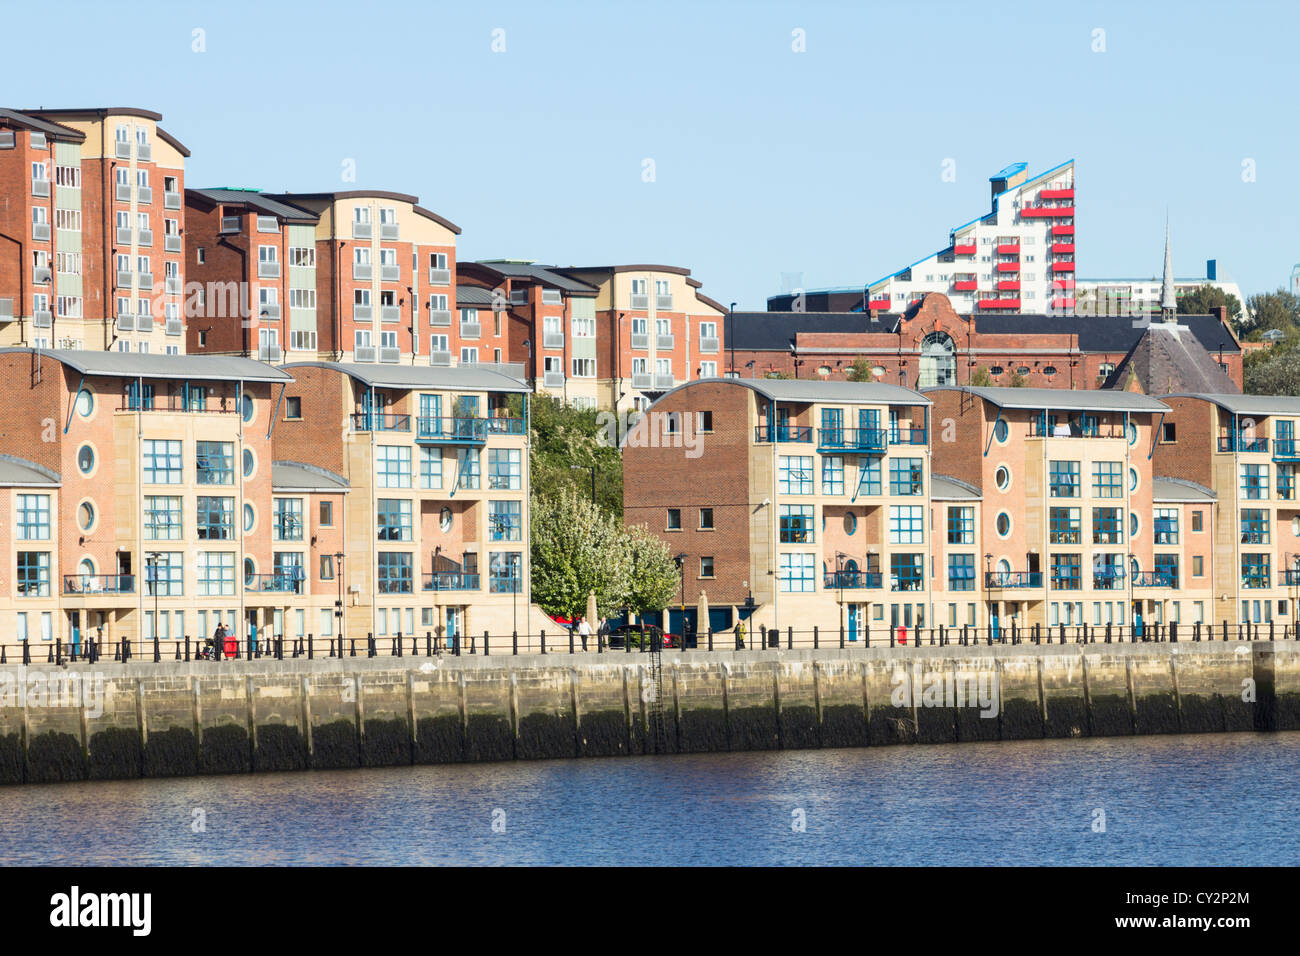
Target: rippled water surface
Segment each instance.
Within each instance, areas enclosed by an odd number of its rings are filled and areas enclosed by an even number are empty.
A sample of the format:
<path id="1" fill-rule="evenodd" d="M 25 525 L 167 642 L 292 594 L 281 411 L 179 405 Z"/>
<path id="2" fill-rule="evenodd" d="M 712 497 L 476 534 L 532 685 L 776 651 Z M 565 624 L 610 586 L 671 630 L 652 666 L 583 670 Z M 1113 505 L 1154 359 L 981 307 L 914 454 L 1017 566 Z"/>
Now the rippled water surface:
<path id="1" fill-rule="evenodd" d="M 0 863 L 45 864 L 976 864 L 1067 864 L 1295 865 L 1300 859 L 1300 829 L 1296 823 L 1300 733 L 1149 737 L 462 765 L 0 788 Z M 1093 831 L 1102 810 L 1106 832 Z"/>

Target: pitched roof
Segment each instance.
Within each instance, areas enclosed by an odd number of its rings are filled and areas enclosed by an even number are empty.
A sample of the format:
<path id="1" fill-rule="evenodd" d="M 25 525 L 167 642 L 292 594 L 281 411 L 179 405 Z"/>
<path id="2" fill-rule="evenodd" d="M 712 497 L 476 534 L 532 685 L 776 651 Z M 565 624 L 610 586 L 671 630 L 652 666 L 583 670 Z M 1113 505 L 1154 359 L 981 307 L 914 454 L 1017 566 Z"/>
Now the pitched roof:
<path id="1" fill-rule="evenodd" d="M 456 290 L 456 306 L 469 305 L 481 305 L 490 306 L 494 304 L 494 295 L 492 291 L 481 287 L 464 285 L 457 285 Z"/>
<path id="2" fill-rule="evenodd" d="M 905 387 L 877 382 L 826 381 L 821 379 L 801 380 L 756 378 L 702 378 L 679 386 L 664 393 L 664 397 L 682 389 L 700 385 L 721 383 L 749 388 L 772 401 L 799 403 L 832 402 L 848 404 L 887 404 L 911 406 L 927 406 L 933 403 L 921 393 Z"/>
<path id="3" fill-rule="evenodd" d="M 932 474 L 931 479 L 931 498 L 938 500 L 981 500 L 982 496 L 978 488 L 966 482 L 946 475 Z"/>
<path id="4" fill-rule="evenodd" d="M 327 470 L 309 464 L 293 461 L 272 461 L 272 491 L 281 492 L 295 491 L 302 492 L 320 491 L 329 492 L 345 492 L 349 490 L 350 484 L 345 478 Z"/>
<path id="5" fill-rule="evenodd" d="M 584 295 L 594 295 L 598 292 L 595 287 L 575 279 L 558 271 L 554 267 L 509 260 L 477 260 L 476 264 L 492 270 L 504 276 L 529 278 L 573 294 Z"/>
<path id="6" fill-rule="evenodd" d="M 81 350 L 56 350 L 10 347 L 0 349 L 0 353 L 26 353 L 58 361 L 84 375 L 179 380 L 190 379 L 284 383 L 293 381 L 291 376 L 275 366 L 243 357 L 220 355 L 171 355 L 151 353 Z"/>
<path id="7" fill-rule="evenodd" d="M 1127 390 L 1135 379 L 1144 394 L 1159 395 L 1180 392 L 1233 393 L 1241 390 L 1185 325 L 1153 321 L 1129 352 L 1103 383 L 1103 388 Z"/>
<path id="8" fill-rule="evenodd" d="M 956 386 L 942 386 L 926 389 L 926 393 L 940 391 L 959 391 L 974 395 L 1002 408 L 1021 410 L 1057 410 L 1074 409 L 1083 411 L 1132 412 L 1160 413 L 1168 411 L 1168 406 L 1146 395 L 1113 390 L 1078 390 L 1033 388 Z"/>
<path id="9" fill-rule="evenodd" d="M 60 486 L 62 477 L 55 471 L 22 458 L 6 454 L 0 454 L 0 487 L 9 487 L 35 485 L 40 486 Z"/>
<path id="10" fill-rule="evenodd" d="M 82 132 L 42 118 L 15 110 L 0 108 L 0 119 L 6 119 L 15 125 L 45 133 L 49 137 L 59 140 L 64 140 L 76 142 L 83 142 L 86 136 Z"/>
<path id="11" fill-rule="evenodd" d="M 520 379 L 489 365 L 432 366 L 426 365 L 401 365 L 308 361 L 286 364 L 284 368 L 312 367 L 327 368 L 346 374 L 369 386 L 384 388 L 413 389 L 454 389 L 520 393 L 532 392 L 531 388 Z"/>
<path id="12" fill-rule="evenodd" d="M 737 311 L 726 321 L 727 344 L 741 350 L 760 351 L 789 351 L 797 333 L 892 333 L 897 328 L 897 315 L 874 323 L 863 313 L 829 312 L 816 313 L 800 312 L 743 312 Z"/>
<path id="13" fill-rule="evenodd" d="M 1154 501 L 1173 502 L 1213 502 L 1218 497 L 1212 490 L 1189 480 L 1158 476 L 1153 476 L 1152 496 Z"/>
<path id="14" fill-rule="evenodd" d="M 186 196 L 193 194 L 202 197 L 215 204 L 244 204 L 261 211 L 265 214 L 289 221 L 308 223 L 319 222 L 319 216 L 307 210 L 274 200 L 257 190 L 228 188 L 186 188 Z"/>
<path id="15" fill-rule="evenodd" d="M 1186 397 L 1199 399 L 1213 403 L 1233 414 L 1261 416 L 1280 415 L 1300 415 L 1300 397 L 1244 394 L 1206 393 L 1173 393 L 1161 396 L 1167 398 L 1179 398 Z"/>

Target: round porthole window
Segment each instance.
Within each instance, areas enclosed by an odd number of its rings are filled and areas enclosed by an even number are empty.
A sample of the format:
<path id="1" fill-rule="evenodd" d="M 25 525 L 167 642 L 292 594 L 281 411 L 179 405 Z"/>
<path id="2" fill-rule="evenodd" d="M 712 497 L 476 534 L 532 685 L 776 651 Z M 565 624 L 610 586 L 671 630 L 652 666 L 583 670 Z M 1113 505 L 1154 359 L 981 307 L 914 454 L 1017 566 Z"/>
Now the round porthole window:
<path id="1" fill-rule="evenodd" d="M 255 467 L 255 456 L 251 449 L 244 449 L 242 455 L 243 476 L 247 478 L 252 477 Z"/>
<path id="2" fill-rule="evenodd" d="M 94 394 L 88 389 L 83 387 L 78 393 L 76 400 L 76 408 L 78 412 L 82 417 L 87 418 L 93 414 L 95 403 Z"/>
<path id="3" fill-rule="evenodd" d="M 246 422 L 251 422 L 254 416 L 254 401 L 251 396 L 246 394 L 242 396 L 241 407 L 242 418 Z"/>
<path id="4" fill-rule="evenodd" d="M 78 569 L 78 574 L 85 576 L 91 576 L 95 575 L 95 566 L 93 560 L 89 558 L 84 558 L 79 562 Z"/>
<path id="5" fill-rule="evenodd" d="M 1023 376 L 1027 376 L 1031 371 L 1030 367 L 1026 366 L 1019 366 L 1016 370 L 1016 374 Z"/>
<path id="6" fill-rule="evenodd" d="M 440 530 L 444 533 L 448 533 L 452 527 L 453 516 L 450 508 L 442 507 L 440 514 Z"/>
<path id="7" fill-rule="evenodd" d="M 1135 423 L 1131 421 L 1126 424 L 1126 433 L 1128 441 L 1130 445 L 1136 444 L 1138 437 L 1138 431 Z"/>
<path id="8" fill-rule="evenodd" d="M 244 522 L 244 528 L 245 532 L 251 532 L 255 522 L 255 511 L 251 504 L 245 503 L 243 508 Z"/>
<path id="9" fill-rule="evenodd" d="M 1043 369 L 1043 374 L 1048 377 L 1051 377 L 1057 374 L 1057 369 L 1053 366 L 1048 366 Z"/>
<path id="10" fill-rule="evenodd" d="M 1300 517 L 1292 517 L 1292 534 L 1295 536 L 1300 537 Z"/>
<path id="11" fill-rule="evenodd" d="M 1010 533 L 1012 525 L 1010 515 L 1006 512 L 1001 512 L 997 515 L 996 522 L 996 530 L 1000 537 L 1007 537 Z"/>
<path id="12" fill-rule="evenodd" d="M 1004 491 L 1008 489 L 1011 479 L 1011 475 L 1008 467 L 1004 465 L 998 467 L 995 473 L 995 482 L 998 489 Z"/>
<path id="13" fill-rule="evenodd" d="M 1005 420 L 999 419 L 995 426 L 994 433 L 995 437 L 999 443 L 1006 443 L 1009 433 L 1009 426 Z"/>
<path id="14" fill-rule="evenodd" d="M 82 445 L 79 449 L 77 455 L 77 461 L 78 467 L 82 474 L 89 475 L 94 471 L 96 458 L 93 447 L 89 445 Z"/>
<path id="15" fill-rule="evenodd" d="M 871 374 L 872 378 L 877 379 L 883 378 L 886 373 L 886 369 L 882 366 L 876 365 L 871 370 Z"/>
<path id="16" fill-rule="evenodd" d="M 85 532 L 89 532 L 94 525 L 96 513 L 93 503 L 89 501 L 83 501 L 78 508 L 78 525 L 81 531 Z"/>
<path id="17" fill-rule="evenodd" d="M 843 526 L 845 534 L 851 536 L 855 533 L 857 522 L 855 515 L 851 513 L 845 513 L 843 520 Z"/>
<path id="18" fill-rule="evenodd" d="M 252 586 L 256 573 L 256 566 L 254 560 L 246 557 L 244 560 L 244 573 L 246 586 Z"/>
<path id="19" fill-rule="evenodd" d="M 1131 492 L 1137 490 L 1139 479 L 1137 470 L 1134 468 L 1129 468 L 1129 486 Z"/>
<path id="20" fill-rule="evenodd" d="M 1139 519 L 1136 512 L 1130 512 L 1129 527 L 1129 534 L 1131 540 L 1137 537 L 1139 532 Z"/>

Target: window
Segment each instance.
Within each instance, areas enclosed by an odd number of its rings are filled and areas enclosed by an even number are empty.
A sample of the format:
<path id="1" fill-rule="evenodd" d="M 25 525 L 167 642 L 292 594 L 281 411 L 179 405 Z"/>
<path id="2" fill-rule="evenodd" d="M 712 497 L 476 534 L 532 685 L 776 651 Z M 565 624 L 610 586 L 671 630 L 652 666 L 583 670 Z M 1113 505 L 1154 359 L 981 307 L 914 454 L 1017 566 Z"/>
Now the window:
<path id="1" fill-rule="evenodd" d="M 490 501 L 489 506 L 488 522 L 489 539 L 493 541 L 522 541 L 522 506 L 520 501 L 514 500 Z"/>
<path id="2" fill-rule="evenodd" d="M 1161 428 L 1161 443 L 1176 443 L 1176 423 L 1170 422 L 1164 422 Z"/>
<path id="3" fill-rule="evenodd" d="M 778 489 L 780 493 L 788 495 L 813 495 L 813 473 L 811 456 L 778 456 Z"/>
<path id="4" fill-rule="evenodd" d="M 233 442 L 198 441 L 196 445 L 196 484 L 218 484 L 225 485 L 234 483 Z"/>
<path id="5" fill-rule="evenodd" d="M 412 583 L 412 557 L 410 553 L 380 552 L 378 556 L 378 592 L 382 594 L 408 594 L 413 592 Z"/>
<path id="6" fill-rule="evenodd" d="M 711 508 L 701 508 L 699 511 L 699 530 L 714 530 L 714 510 Z"/>
<path id="7" fill-rule="evenodd" d="M 1254 500 L 1267 499 L 1269 485 L 1268 464 L 1242 464 L 1241 469 L 1241 498 Z"/>
<path id="8" fill-rule="evenodd" d="M 822 494 L 827 495 L 841 495 L 845 494 L 844 460 L 843 456 L 822 456 Z"/>
<path id="9" fill-rule="evenodd" d="M 666 530 L 672 531 L 677 530 L 681 530 L 681 509 L 671 508 L 667 509 L 666 522 Z"/>
<path id="10" fill-rule="evenodd" d="M 1076 590 L 1081 588 L 1081 560 L 1079 554 L 1052 554 L 1051 559 L 1051 589 L 1056 590 Z"/>
<path id="11" fill-rule="evenodd" d="M 421 446 L 420 451 L 420 487 L 424 489 L 440 489 L 443 485 L 443 469 L 442 450 L 437 447 Z"/>
<path id="12" fill-rule="evenodd" d="M 711 410 L 697 412 L 697 432 L 702 433 L 713 433 L 713 414 Z"/>
<path id="13" fill-rule="evenodd" d="M 1178 522 L 1178 509 L 1155 509 L 1153 513 L 1153 527 L 1154 543 L 1158 545 L 1173 545 L 1179 543 Z"/>
<path id="14" fill-rule="evenodd" d="M 274 498 L 274 509 L 273 540 L 280 541 L 301 541 L 303 537 L 303 498 Z"/>
<path id="15" fill-rule="evenodd" d="M 1240 543 L 1245 544 L 1268 544 L 1270 540 L 1270 524 L 1269 511 L 1264 509 L 1242 509 L 1240 516 L 1241 529 L 1240 534 Z"/>
<path id="16" fill-rule="evenodd" d="M 1123 462 L 1100 461 L 1093 464 L 1093 496 L 1101 498 L 1118 498 L 1123 496 L 1122 476 Z"/>
<path id="17" fill-rule="evenodd" d="M 245 502 L 243 509 L 243 528 L 245 533 L 249 533 L 253 530 L 256 520 L 256 511 L 251 503 Z"/>
<path id="18" fill-rule="evenodd" d="M 924 544 L 924 508 L 920 506 L 895 506 L 889 508 L 889 543 L 894 544 Z"/>
<path id="19" fill-rule="evenodd" d="M 870 459 L 864 462 L 859 458 L 859 477 L 858 492 L 869 496 L 874 495 L 878 496 L 882 494 L 883 483 L 881 463 L 879 459 Z"/>
<path id="20" fill-rule="evenodd" d="M 51 531 L 50 522 L 50 496 L 42 494 L 19 494 L 17 498 L 17 518 L 16 523 L 18 540 L 49 540 Z"/>
<path id="21" fill-rule="evenodd" d="M 953 591 L 970 591 L 975 589 L 975 572 L 974 555 L 964 554 L 949 554 L 948 559 L 948 590 Z"/>
<path id="22" fill-rule="evenodd" d="M 306 247 L 298 247 L 290 246 L 287 253 L 288 259 L 288 264 L 292 267 L 315 267 L 315 248 L 310 246 Z"/>
<path id="23" fill-rule="evenodd" d="M 998 489 L 1004 491 L 1009 487 L 1011 480 L 1011 475 L 1009 469 L 1005 466 L 999 466 L 995 473 L 995 483 Z"/>
<path id="24" fill-rule="evenodd" d="M 184 575 L 183 552 L 155 552 L 145 558 L 145 595 L 150 597 L 157 596 L 182 596 Z"/>
<path id="25" fill-rule="evenodd" d="M 475 347 L 468 347 L 462 346 L 460 354 L 460 362 L 463 364 L 478 364 L 478 349 Z"/>
<path id="26" fill-rule="evenodd" d="M 333 527 L 333 511 L 332 507 L 333 503 L 330 501 L 321 501 L 319 504 L 319 524 L 324 527 Z"/>
<path id="27" fill-rule="evenodd" d="M 713 556 L 700 556 L 700 570 L 699 577 L 702 578 L 712 579 L 714 576 L 714 560 Z"/>
<path id="28" fill-rule="evenodd" d="M 1191 530 L 1194 532 L 1201 532 L 1203 529 L 1203 515 L 1202 511 L 1198 510 L 1193 512 L 1192 511 L 1191 522 Z"/>
<path id="29" fill-rule="evenodd" d="M 1123 538 L 1122 514 L 1119 508 L 1093 508 L 1092 513 L 1092 520 L 1093 530 L 1092 539 L 1094 544 L 1117 544 L 1122 542 Z"/>
<path id="30" fill-rule="evenodd" d="M 1051 497 L 1079 497 L 1079 461 L 1062 461 L 1052 460 L 1050 464 L 1049 484 Z"/>
<path id="31" fill-rule="evenodd" d="M 924 555 L 917 553 L 909 553 L 890 555 L 891 591 L 910 591 L 923 590 L 924 584 Z"/>
<path id="32" fill-rule="evenodd" d="M 1178 588 L 1179 569 L 1178 564 L 1179 560 L 1177 554 L 1164 554 L 1156 553 L 1153 559 L 1153 569 L 1155 581 L 1158 586 L 1173 588 Z"/>
<path id="33" fill-rule="evenodd" d="M 408 499 L 392 499 L 378 498 L 377 503 L 377 541 L 409 541 L 413 540 L 412 521 L 412 502 Z"/>
<path id="34" fill-rule="evenodd" d="M 922 459 L 916 458 L 890 458 L 890 495 L 923 495 L 922 466 Z"/>
<path id="35" fill-rule="evenodd" d="M 1193 576 L 1198 577 L 1203 576 L 1203 556 L 1197 555 L 1193 557 Z"/>
<path id="36" fill-rule="evenodd" d="M 593 358 L 572 358 L 572 375 L 575 377 L 590 378 L 594 378 L 596 374 L 596 360 Z"/>
<path id="37" fill-rule="evenodd" d="M 1270 571 L 1270 555 L 1266 553 L 1248 554 L 1244 552 L 1241 556 L 1241 575 L 1243 588 L 1257 589 L 1269 587 Z"/>
<path id="38" fill-rule="evenodd" d="M 974 544 L 974 507 L 958 507 L 954 506 L 947 509 L 947 544 Z"/>
<path id="39" fill-rule="evenodd" d="M 1081 539 L 1081 508 L 1051 508 L 1049 520 L 1049 543 L 1056 544 L 1079 544 Z"/>
<path id="40" fill-rule="evenodd" d="M 1006 512 L 1000 512 L 995 519 L 995 527 L 999 536 L 1003 537 L 1007 537 L 1010 533 L 1012 525 L 1010 515 Z"/>
<path id="41" fill-rule="evenodd" d="M 812 505 L 781 505 L 780 509 L 779 524 L 779 539 L 781 543 L 812 544 L 815 539 L 813 522 L 814 518 L 814 510 Z"/>
<path id="42" fill-rule="evenodd" d="M 234 497 L 217 497 L 199 496 L 197 500 L 196 523 L 198 538 L 204 540 L 232 540 L 234 536 L 233 527 Z"/>
<path id="43" fill-rule="evenodd" d="M 784 552 L 779 555 L 779 590 L 784 593 L 808 593 L 814 591 L 814 555 L 806 553 L 792 553 Z"/>
<path id="44" fill-rule="evenodd" d="M 50 552 L 18 551 L 16 558 L 17 566 L 15 583 L 19 597 L 44 597 L 50 595 Z"/>
<path id="45" fill-rule="evenodd" d="M 285 415 L 286 420 L 298 420 L 302 418 L 301 397 L 292 396 L 287 398 L 286 397 Z"/>
<path id="46" fill-rule="evenodd" d="M 411 488 L 411 448 L 407 446 L 391 446 L 381 445 L 376 447 L 376 464 L 377 486 L 381 488 Z"/>
<path id="47" fill-rule="evenodd" d="M 322 580 L 333 580 L 335 576 L 335 566 L 334 555 L 330 554 L 320 554 L 319 571 L 319 578 Z"/>
<path id="48" fill-rule="evenodd" d="M 142 440 L 142 481 L 147 484 L 182 484 L 182 473 L 181 442 L 177 440 L 147 440 Z M 84 451 L 89 446 L 82 446 Z"/>
<path id="49" fill-rule="evenodd" d="M 235 595 L 235 556 L 233 552 L 199 552 L 197 559 L 197 594 L 202 596 Z"/>
<path id="50" fill-rule="evenodd" d="M 457 488 L 465 490 L 477 490 L 480 486 L 480 453 L 478 448 L 459 448 L 457 452 L 459 479 L 457 483 Z"/>

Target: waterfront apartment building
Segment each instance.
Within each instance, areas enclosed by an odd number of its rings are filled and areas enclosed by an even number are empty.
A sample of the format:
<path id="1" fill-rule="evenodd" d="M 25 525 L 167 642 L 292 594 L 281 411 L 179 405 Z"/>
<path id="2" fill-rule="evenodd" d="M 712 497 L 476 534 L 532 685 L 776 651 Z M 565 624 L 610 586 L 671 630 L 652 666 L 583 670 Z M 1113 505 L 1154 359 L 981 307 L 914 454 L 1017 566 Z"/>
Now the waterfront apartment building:
<path id="1" fill-rule="evenodd" d="M 966 313 L 1028 313 L 1073 314 L 1075 302 L 1075 167 L 1072 159 L 1033 177 L 1028 175 L 1026 163 L 1012 164 L 991 177 L 992 211 L 951 230 L 946 247 L 865 286 L 865 309 L 872 313 L 903 312 L 929 291 L 947 294 L 958 311 Z"/>
<path id="2" fill-rule="evenodd" d="M 624 443 L 624 512 L 627 525 L 644 524 L 684 561 L 687 619 L 702 628 L 693 617 L 701 590 L 707 595 L 712 627 L 727 627 L 752 614 L 751 627 L 829 628 L 841 624 L 855 641 L 869 626 L 922 626 L 930 622 L 930 399 L 915 391 L 884 383 L 719 379 L 687 382 L 664 395 L 643 415 Z M 669 627 L 681 627 L 680 610 L 669 609 Z"/>
<path id="3" fill-rule="evenodd" d="M 88 109 L 0 110 L 0 271 L 0 344 L 162 354 L 183 353 L 184 169 L 189 151 L 159 125 L 162 115 L 145 109 L 117 107 Z"/>
<path id="4" fill-rule="evenodd" d="M 1296 600 L 1300 598 L 1300 505 L 1297 501 L 1296 474 L 1300 463 L 1296 435 L 1300 414 L 1300 397 L 1202 393 L 1170 395 L 1161 399 L 1171 409 L 1164 419 L 1162 439 L 1156 448 L 1155 464 L 1159 472 L 1213 489 L 1219 505 L 1214 517 L 1215 549 L 1211 557 L 1215 619 L 1256 623 L 1294 624 Z"/>
<path id="5" fill-rule="evenodd" d="M 362 363 L 302 362 L 284 366 L 294 379 L 275 427 L 275 459 L 312 467 L 347 481 L 346 530 L 340 578 L 345 634 L 354 639 L 439 634 L 448 636 L 503 635 L 546 628 L 548 620 L 529 603 L 527 385 L 495 369 L 468 364 L 448 367 Z"/>
<path id="6" fill-rule="evenodd" d="M 1209 564 L 1214 558 L 1214 492 L 1207 484 L 1161 477 L 1153 463 L 1168 406 L 1148 396 L 1121 391 L 962 387 L 931 388 L 924 393 L 933 403 L 933 459 L 935 472 L 957 486 L 934 516 L 944 540 L 943 561 L 935 567 L 935 602 L 948 608 L 940 617 L 969 623 L 972 603 L 983 606 L 973 616 L 995 631 L 1012 626 L 1191 624 L 1215 620 Z"/>

